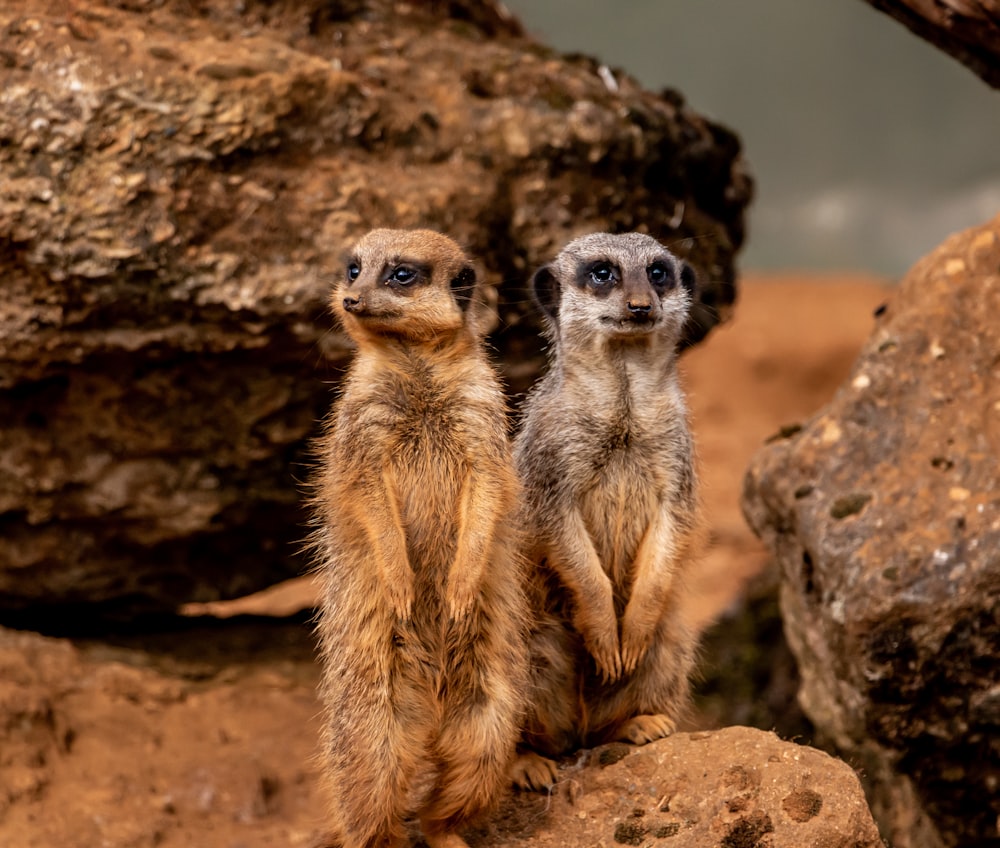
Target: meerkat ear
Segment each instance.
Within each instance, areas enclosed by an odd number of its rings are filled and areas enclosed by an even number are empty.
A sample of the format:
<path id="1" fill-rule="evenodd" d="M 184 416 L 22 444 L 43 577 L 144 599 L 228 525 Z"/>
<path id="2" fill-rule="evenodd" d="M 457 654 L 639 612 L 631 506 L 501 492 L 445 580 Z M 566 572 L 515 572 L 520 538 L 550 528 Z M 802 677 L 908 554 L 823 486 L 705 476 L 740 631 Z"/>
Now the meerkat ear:
<path id="1" fill-rule="evenodd" d="M 450 282 L 450 287 L 454 297 L 459 307 L 463 312 L 467 311 L 471 303 L 476 279 L 476 275 L 475 271 L 472 267 L 467 265 L 462 268 L 458 273 Z"/>
<path id="2" fill-rule="evenodd" d="M 557 319 L 560 296 L 560 290 L 559 281 L 549 265 L 544 265 L 536 272 L 532 279 L 532 290 L 537 303 L 549 318 L 553 320 Z"/>
<path id="3" fill-rule="evenodd" d="M 679 260 L 680 270 L 680 281 L 683 286 L 689 293 L 693 295 L 697 284 L 697 274 L 693 266 L 683 260 Z"/>

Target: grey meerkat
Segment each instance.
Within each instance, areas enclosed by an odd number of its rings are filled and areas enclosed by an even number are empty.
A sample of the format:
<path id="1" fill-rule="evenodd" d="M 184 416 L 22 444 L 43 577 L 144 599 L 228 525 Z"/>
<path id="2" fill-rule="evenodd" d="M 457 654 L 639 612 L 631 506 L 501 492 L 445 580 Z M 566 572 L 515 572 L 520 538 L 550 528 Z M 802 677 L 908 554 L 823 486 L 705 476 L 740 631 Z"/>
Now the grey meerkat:
<path id="1" fill-rule="evenodd" d="M 531 700 L 519 756 L 510 773 L 521 788 L 541 788 L 554 782 L 557 767 L 550 757 L 613 740 L 642 744 L 672 733 L 689 696 L 689 677 L 696 650 L 696 638 L 677 614 L 684 593 L 683 574 L 700 542 L 701 526 L 692 437 L 677 368 L 677 350 L 697 279 L 693 269 L 648 235 L 594 233 L 573 241 L 532 277 L 535 296 L 545 314 L 550 347 L 550 369 L 526 399 L 514 457 L 524 485 L 524 524 L 534 545 L 528 556 L 535 566 L 529 585 L 533 622 L 529 643 L 532 662 Z"/>
<path id="2" fill-rule="evenodd" d="M 455 241 L 430 230 L 399 231 L 378 229 L 356 244 L 330 304 L 358 348 L 318 446 L 319 467 L 313 496 L 316 526 L 312 540 L 323 590 L 318 625 L 325 720 L 320 766 L 329 791 L 335 837 L 344 848 L 403 845 L 417 822 L 431 848 L 466 845 L 456 831 L 491 806 L 509 784 L 507 774 L 521 727 L 527 670 L 523 542 L 516 525 L 519 485 L 511 454 L 504 396 L 482 341 L 489 299 L 472 265 Z"/>

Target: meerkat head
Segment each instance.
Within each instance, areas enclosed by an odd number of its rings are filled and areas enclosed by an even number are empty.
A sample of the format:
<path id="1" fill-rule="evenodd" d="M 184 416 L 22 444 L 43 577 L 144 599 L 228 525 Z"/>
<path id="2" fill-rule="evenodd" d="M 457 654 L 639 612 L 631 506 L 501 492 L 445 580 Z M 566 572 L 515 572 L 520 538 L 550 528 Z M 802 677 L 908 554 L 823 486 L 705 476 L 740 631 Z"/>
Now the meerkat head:
<path id="1" fill-rule="evenodd" d="M 484 298 L 474 267 L 457 243 L 442 234 L 429 230 L 402 230 L 376 229 L 364 236 L 348 255 L 343 276 L 334 288 L 330 305 L 350 336 L 357 338 L 388 335 L 413 340 L 433 340 L 467 328 L 477 336 L 481 331 Z"/>
<path id="2" fill-rule="evenodd" d="M 598 336 L 623 340 L 648 338 L 652 335 L 677 342 L 688 315 L 696 282 L 695 272 L 689 264 L 675 256 L 652 237 L 634 232 L 625 234 L 595 233 L 578 238 L 566 246 L 552 262 L 537 271 L 532 282 L 535 296 L 547 317 L 551 333 L 558 340 L 568 340 L 575 336 L 588 339 Z"/>

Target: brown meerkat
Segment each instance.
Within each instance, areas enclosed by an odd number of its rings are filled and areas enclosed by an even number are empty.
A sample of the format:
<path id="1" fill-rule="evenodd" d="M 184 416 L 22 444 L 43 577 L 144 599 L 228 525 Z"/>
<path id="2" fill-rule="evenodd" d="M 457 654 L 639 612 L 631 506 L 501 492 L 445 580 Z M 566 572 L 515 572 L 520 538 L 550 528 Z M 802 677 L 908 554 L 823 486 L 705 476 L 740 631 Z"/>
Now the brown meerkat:
<path id="1" fill-rule="evenodd" d="M 544 313 L 551 345 L 550 370 L 527 397 L 514 455 L 524 486 L 524 523 L 530 535 L 535 569 L 529 585 L 533 608 L 531 701 L 519 757 L 511 769 L 514 782 L 523 788 L 541 788 L 556 779 L 552 756 L 618 739 L 640 745 L 672 733 L 686 701 L 697 639 L 677 616 L 683 576 L 700 533 L 692 437 L 676 365 L 678 345 L 696 284 L 694 270 L 648 235 L 597 233 L 574 240 L 532 278 L 535 296 Z"/>
<path id="2" fill-rule="evenodd" d="M 358 348 L 319 446 L 320 466 L 314 497 L 317 525 L 314 537 L 322 588 L 319 632 L 325 724 L 321 766 L 332 797 L 334 831 L 343 848 L 403 845 L 413 822 L 419 824 L 430 847 L 466 845 L 455 831 L 487 808 L 503 792 L 521 725 L 527 669 L 523 544 L 516 528 L 519 487 L 507 434 L 505 398 L 482 343 L 486 296 L 471 264 L 455 241 L 433 231 L 373 230 L 358 242 L 332 295 L 332 308 Z"/>

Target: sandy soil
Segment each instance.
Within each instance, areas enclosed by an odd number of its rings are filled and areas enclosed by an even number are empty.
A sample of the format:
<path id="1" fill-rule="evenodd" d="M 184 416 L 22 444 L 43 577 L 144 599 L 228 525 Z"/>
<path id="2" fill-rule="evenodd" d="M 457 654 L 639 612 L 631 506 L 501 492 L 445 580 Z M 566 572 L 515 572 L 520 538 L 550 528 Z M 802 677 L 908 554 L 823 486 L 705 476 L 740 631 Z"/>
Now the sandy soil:
<path id="1" fill-rule="evenodd" d="M 122 846 L 316 846 L 323 843 L 322 806 L 312 762 L 318 731 L 315 666 L 308 617 L 314 590 L 305 577 L 241 601 L 185 609 L 191 618 L 175 631 L 76 643 L 75 650 L 43 667 L 29 657 L 8 673 L 28 681 L 12 694 L 32 723 L 23 754 L 0 751 L 0 848 Z M 757 446 L 784 425 L 804 420 L 820 408 L 842 382 L 872 325 L 872 310 L 888 296 L 881 281 L 859 276 L 750 275 L 745 278 L 735 319 L 682 360 L 701 460 L 705 503 L 711 528 L 711 545 L 697 573 L 691 619 L 705 627 L 738 597 L 744 582 L 762 569 L 768 557 L 742 521 L 738 503 L 743 471 Z M 0 653 L 0 678 L 17 657 Z"/>

